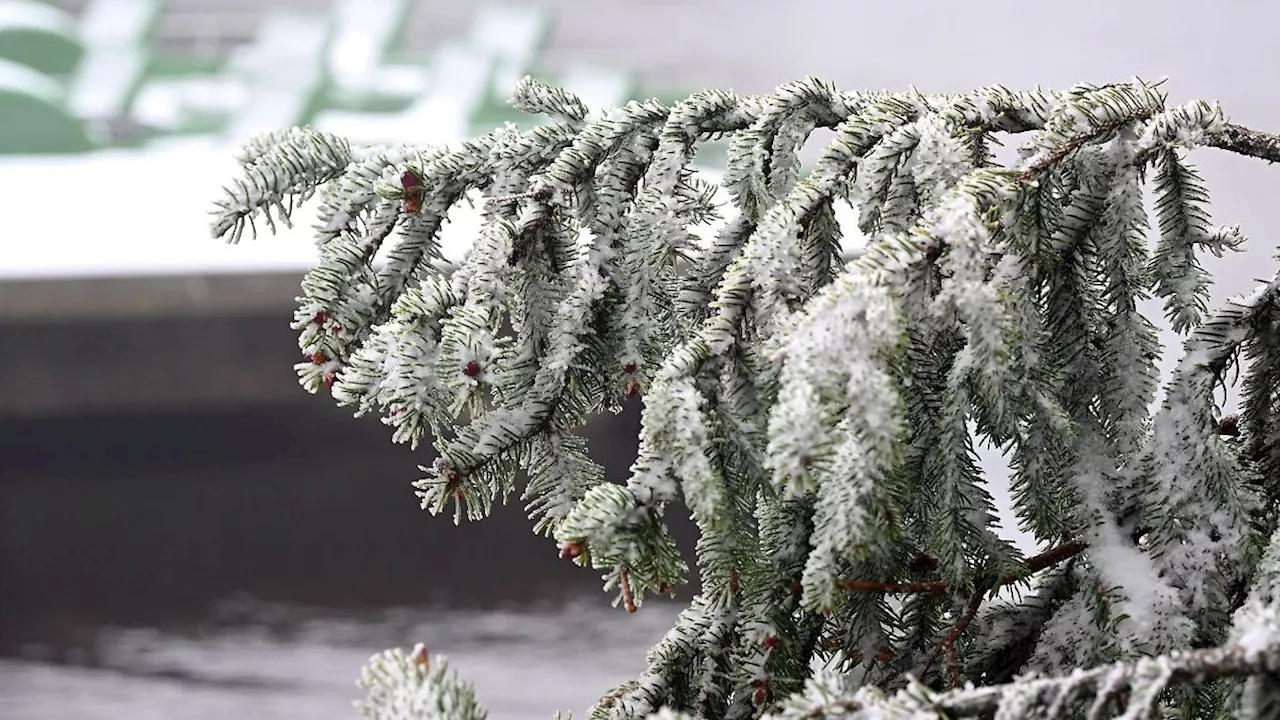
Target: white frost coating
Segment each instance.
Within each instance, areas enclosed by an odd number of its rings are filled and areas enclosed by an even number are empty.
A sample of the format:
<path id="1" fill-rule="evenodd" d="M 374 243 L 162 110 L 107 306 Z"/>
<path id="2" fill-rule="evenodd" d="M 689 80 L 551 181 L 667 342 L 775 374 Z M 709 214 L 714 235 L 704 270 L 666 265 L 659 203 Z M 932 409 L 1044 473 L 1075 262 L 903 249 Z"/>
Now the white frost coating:
<path id="1" fill-rule="evenodd" d="M 1042 673 L 1058 673 L 1093 662 L 1094 649 L 1102 633 L 1094 622 L 1087 599 L 1089 588 L 1081 588 L 1064 603 L 1050 618 L 1042 630 L 1027 668 Z"/>
<path id="2" fill-rule="evenodd" d="M 410 655 L 398 649 L 386 651 L 372 657 L 363 670 L 359 684 L 368 694 L 367 698 L 356 703 L 357 709 L 369 720 L 484 720 L 486 714 L 476 701 L 473 687 L 449 671 L 445 656 L 428 657 L 424 646 L 418 645 Z"/>
<path id="3" fill-rule="evenodd" d="M 485 422 L 471 450 L 473 454 L 481 457 L 490 456 L 506 445 L 510 437 L 528 433 L 536 424 L 536 420 L 528 408 L 494 408 L 488 412 Z"/>
<path id="4" fill-rule="evenodd" d="M 772 470 L 775 483 L 791 498 L 802 496 L 817 486 L 809 467 L 823 449 L 830 436 L 828 412 L 822 408 L 817 390 L 812 383 L 792 382 L 784 385 L 770 414 L 769 427 L 768 467 Z"/>
<path id="5" fill-rule="evenodd" d="M 1244 604 L 1234 613 L 1230 641 L 1243 649 L 1249 660 L 1257 660 L 1260 654 L 1280 652 L 1280 530 L 1271 537 L 1268 547 L 1258 565 L 1256 579 Z"/>
<path id="6" fill-rule="evenodd" d="M 973 166 L 967 159 L 960 142 L 940 118 L 931 115 L 918 123 L 919 141 L 911 159 L 910 172 L 918 187 L 924 191 L 924 202 L 931 203 L 943 197 L 948 190 L 956 185 L 962 177 L 973 170 Z"/>
<path id="7" fill-rule="evenodd" d="M 1257 500 L 1250 488 L 1238 481 L 1246 472 L 1233 451 L 1215 436 L 1214 371 L 1210 364 L 1231 356 L 1250 330 L 1243 306 L 1225 306 L 1197 328 L 1186 343 L 1186 351 L 1173 373 L 1164 404 L 1154 418 L 1143 456 L 1152 470 L 1142 478 L 1144 493 L 1142 500 L 1151 528 L 1145 542 L 1165 577 L 1180 589 L 1187 616 L 1196 617 L 1212 610 L 1222 602 L 1233 573 L 1244 563 L 1244 533 Z M 1199 436 L 1205 441 L 1187 442 Z"/>
<path id="8" fill-rule="evenodd" d="M 797 273 L 801 265 L 797 237 L 801 213 L 817 204 L 829 187 L 829 181 L 819 187 L 809 182 L 800 183 L 786 198 L 771 208 L 744 249 L 735 266 L 739 272 L 749 273 L 751 285 L 756 291 L 753 298 L 758 321 L 764 334 L 773 335 L 790 324 L 792 314 L 786 303 L 789 298 L 799 297 L 800 291 Z"/>
<path id="9" fill-rule="evenodd" d="M 526 134 L 507 129 L 452 151 L 401 149 L 336 154 L 348 166 L 321 190 L 322 265 L 309 274 L 295 328 L 313 355 L 309 373 L 332 376 L 343 358 L 335 395 L 363 409 L 383 404 L 405 432 L 434 431 L 443 456 L 423 500 L 444 498 L 463 481 L 468 514 L 515 486 L 522 465 L 544 524 L 578 564 L 592 567 L 631 604 L 685 575 L 662 521 L 665 503 L 684 500 L 701 522 L 700 569 L 708 591 L 651 654 L 645 675 L 598 710 L 610 720 L 636 720 L 686 688 L 747 717 L 765 685 L 826 659 L 855 665 L 854 681 L 820 677 L 773 711 L 790 717 L 927 717 L 934 700 L 1002 701 L 997 717 L 1032 716 L 1046 693 L 1081 689 L 1103 673 L 977 689 L 1015 641 L 979 634 L 1044 630 L 1031 661 L 1009 671 L 1070 671 L 1081 664 L 1180 647 L 1223 631 L 1222 597 L 1251 567 L 1248 502 L 1256 472 L 1238 462 L 1239 440 L 1200 438 L 1214 429 L 1208 381 L 1256 318 L 1242 306 L 1228 307 L 1195 338 L 1168 395 L 1171 409 L 1146 424 L 1152 332 L 1130 308 L 1143 295 L 1148 271 L 1198 328 L 1201 289 L 1178 248 L 1146 264 L 1136 148 L 1150 147 L 1168 169 L 1173 147 L 1199 141 L 1222 124 L 1217 107 L 1194 105 L 1165 111 L 1162 92 L 1147 83 L 1076 87 L 1065 93 L 1014 93 L 995 87 L 962 96 L 872 93 L 826 98 L 826 85 L 800 83 L 742 105 L 727 95 L 690 100 L 668 115 L 658 103 L 631 103 L 602 123 L 550 123 Z M 964 689 L 936 696 L 917 684 L 891 699 L 856 684 L 882 683 L 917 660 L 901 647 L 945 632 L 911 611 L 915 600 L 864 595 L 886 612 L 865 626 L 835 589 L 843 577 L 889 583 L 942 578 L 956 586 L 1011 569 L 972 455 L 971 432 L 1015 447 L 1020 511 L 1046 543 L 1078 538 L 1088 549 L 1032 592 L 1051 594 L 976 627 L 926 674 L 936 688 L 955 664 Z M 626 484 L 605 482 L 570 429 L 638 390 L 645 392 L 641 453 Z M 691 142 L 735 125 L 727 185 L 741 205 L 729 230 L 699 244 L 687 227 L 713 215 L 714 192 L 682 170 Z M 418 261 L 435 225 L 465 187 L 486 189 L 484 229 L 453 280 L 413 287 L 423 277 L 442 277 L 434 247 Z M 1183 245 L 1216 252 L 1238 242 L 1238 233 L 1197 223 L 1199 187 L 1164 171 L 1181 218 L 1165 213 L 1161 229 Z M 826 202 L 848 196 L 859 201 L 866 227 L 878 231 L 844 272 L 827 265 Z M 1232 635 L 1248 654 L 1277 643 L 1273 580 L 1261 581 Z M 799 180 L 792 152 L 814 122 L 830 126 L 843 118 L 834 142 L 809 178 Z M 834 612 L 812 616 L 841 646 L 796 657 L 790 622 L 810 619 L 797 608 Z M 1169 663 L 1157 660 L 1118 671 L 1143 707 L 1168 679 Z M 1018 167 L 988 166 L 987 141 L 1034 131 Z M 398 222 L 405 253 L 370 275 L 367 256 Z M 283 162 L 243 190 L 252 201 L 269 204 L 288 168 Z M 422 177 L 423 198 L 403 200 L 403 164 Z M 405 672 L 391 683 L 411 696 L 419 675 Z M 1045 334 L 1041 321 L 1063 327 L 1071 346 Z M 251 162 L 272 162 L 267 146 Z"/>
<path id="10" fill-rule="evenodd" d="M 725 500 L 725 489 L 722 478 L 712 468 L 707 456 L 709 436 L 703 417 L 701 397 L 690 381 L 677 379 L 667 387 L 671 397 L 672 425 L 669 429 L 673 434 L 667 444 L 673 451 L 677 465 L 675 470 L 676 476 L 682 479 L 687 507 L 700 518 L 707 518 L 723 507 Z"/>
<path id="11" fill-rule="evenodd" d="M 1258 613 L 1259 617 L 1252 618 L 1253 623 L 1240 636 L 1236 642 L 1243 650 L 1250 661 L 1255 660 L 1264 653 L 1273 652 L 1280 644 L 1280 613 L 1275 608 L 1271 608 L 1271 613 Z"/>
<path id="12" fill-rule="evenodd" d="M 873 529 L 864 524 L 859 507 L 897 451 L 895 444 L 900 428 L 896 390 L 880 358 L 901 338 L 900 314 L 884 289 L 873 285 L 855 268 L 837 278 L 811 302 L 773 356 L 775 361 L 786 358 L 779 376 L 779 397 L 769 415 L 769 441 L 765 460 L 776 484 L 793 496 L 817 485 L 818 497 L 812 553 L 804 571 L 805 604 L 814 607 L 831 603 L 837 557 L 848 552 Z M 813 425 L 830 413 L 842 413 L 842 419 L 834 428 L 826 429 Z M 833 454 L 828 469 L 818 464 L 819 454 Z"/>
<path id="13" fill-rule="evenodd" d="M 1164 97 L 1155 83 L 1148 83 L 1136 79 L 1130 83 L 1113 85 L 1102 88 L 1086 85 L 1078 85 L 1058 98 L 1043 129 L 1032 142 L 1022 148 L 1023 159 L 1015 168 L 1024 172 L 1048 160 L 1056 150 L 1066 144 L 1117 123 L 1140 120 L 1143 115 L 1164 109 Z"/>
<path id="14" fill-rule="evenodd" d="M 1220 105 L 1216 102 L 1210 103 L 1198 100 L 1165 111 L 1157 115 L 1147 122 L 1143 131 L 1136 144 L 1136 149 L 1141 153 L 1159 146 L 1193 147 L 1204 144 L 1209 135 L 1222 132 L 1226 128 L 1227 120 Z"/>
<path id="15" fill-rule="evenodd" d="M 806 489 L 807 466 L 816 459 L 824 437 L 831 432 L 819 426 L 825 413 L 818 406 L 827 403 L 832 410 L 843 409 L 846 403 L 856 403 L 848 411 L 860 410 L 866 418 L 858 424 L 878 430 L 872 442 L 891 442 L 894 422 L 886 415 L 894 403 L 892 391 L 879 395 L 873 387 L 859 387 L 858 382 L 885 376 L 878 366 L 878 354 L 895 344 L 901 331 L 898 310 L 882 289 L 872 286 L 854 270 L 836 279 L 811 305 L 779 343 L 772 356 L 775 362 L 785 362 L 779 377 L 779 397 L 769 417 L 769 443 L 766 462 L 778 486 L 799 494 Z"/>
<path id="16" fill-rule="evenodd" d="M 1178 592 L 1160 574 L 1151 557 L 1132 544 L 1116 523 L 1108 499 L 1110 481 L 1105 474 L 1114 462 L 1098 438 L 1091 442 L 1082 442 L 1078 464 L 1073 470 L 1074 484 L 1083 502 L 1082 518 L 1088 524 L 1085 533 L 1090 559 L 1105 589 L 1119 591 L 1119 599 L 1111 616 L 1127 615 L 1118 627 L 1120 646 L 1125 653 L 1152 647 L 1162 650 L 1187 646 L 1195 626 L 1184 614 L 1184 606 Z"/>
<path id="17" fill-rule="evenodd" d="M 1126 459 L 1138 450 L 1146 432 L 1148 409 L 1156 390 L 1158 343 L 1154 326 L 1137 311 L 1136 304 L 1143 298 L 1142 273 L 1147 257 L 1143 235 L 1149 224 L 1145 213 L 1137 162 L 1132 144 L 1133 132 L 1123 128 L 1104 150 L 1105 163 L 1115 171 L 1106 198 L 1101 228 L 1095 233 L 1104 262 L 1102 270 L 1106 277 L 1108 302 L 1104 314 L 1111 327 L 1103 341 L 1102 353 L 1104 382 L 1103 419 L 1114 427 L 1115 443 L 1119 459 Z"/>
<path id="18" fill-rule="evenodd" d="M 881 691 L 873 687 L 854 688 L 842 674 L 832 669 L 824 668 L 815 671 L 800 692 L 784 701 L 775 711 L 764 716 L 768 720 L 807 720 L 815 718 L 828 718 L 844 720 L 883 720 L 888 717 L 910 720 L 917 717 L 921 720 L 937 716 L 933 714 L 908 714 L 896 707 L 886 714 L 889 702 Z"/>
<path id="19" fill-rule="evenodd" d="M 938 319 L 953 315 L 963 322 L 979 370 L 985 377 L 990 392 L 1006 390 L 1007 381 L 1020 371 L 1010 363 L 1011 349 L 1008 342 L 1017 319 L 1011 315 L 1002 291 L 995 282 L 987 280 L 989 253 L 993 250 L 990 233 L 974 205 L 979 201 L 975 187 L 963 187 L 954 191 L 928 216 L 925 227 L 949 248 L 942 266 L 954 275 L 933 300 L 933 312 Z M 1009 189 L 1002 184 L 993 188 L 982 188 L 994 196 L 990 199 L 997 202 L 1007 196 Z"/>

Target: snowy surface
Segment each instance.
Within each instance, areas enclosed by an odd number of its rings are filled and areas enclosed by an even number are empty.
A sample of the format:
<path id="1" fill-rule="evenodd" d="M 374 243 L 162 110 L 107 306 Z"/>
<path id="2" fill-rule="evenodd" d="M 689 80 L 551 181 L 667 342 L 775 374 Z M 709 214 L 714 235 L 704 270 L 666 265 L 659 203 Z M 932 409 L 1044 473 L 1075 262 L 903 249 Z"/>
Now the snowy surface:
<path id="1" fill-rule="evenodd" d="M 145 629 L 104 631 L 98 638 L 105 668 L 63 666 L 0 658 L 0 714 L 7 720 L 48 720 L 67 718 L 83 720 L 183 718 L 187 720 L 306 718 L 321 720 L 356 717 L 351 703 L 361 695 L 354 682 L 368 657 L 393 645 L 408 648 L 425 641 L 433 655 L 443 654 L 462 678 L 472 683 L 493 720 L 551 718 L 556 710 L 571 710 L 579 718 L 609 688 L 642 672 L 645 652 L 670 627 L 682 605 L 651 600 L 635 616 L 595 603 L 574 603 L 561 608 L 508 611 L 435 611 L 428 609 L 389 610 L 374 617 L 332 617 L 289 623 L 289 627 L 247 626 L 187 635 Z"/>
<path id="2" fill-rule="evenodd" d="M 55 35 L 72 35 L 76 30 L 74 18 L 62 9 L 47 3 L 28 0 L 8 0 L 0 5 L 0 29 L 20 29 L 39 30 Z"/>
<path id="3" fill-rule="evenodd" d="M 6 59 L 0 58 L 0 90 L 6 90 L 37 97 L 53 104 L 61 103 L 64 93 L 62 89 L 53 79 L 22 64 Z"/>

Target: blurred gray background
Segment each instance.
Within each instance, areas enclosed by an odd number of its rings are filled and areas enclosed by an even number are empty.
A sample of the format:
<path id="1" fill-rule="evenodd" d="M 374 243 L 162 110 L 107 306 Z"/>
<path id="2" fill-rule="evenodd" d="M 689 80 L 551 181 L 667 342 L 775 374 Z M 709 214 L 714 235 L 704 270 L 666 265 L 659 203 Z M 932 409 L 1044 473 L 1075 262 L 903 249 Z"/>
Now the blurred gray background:
<path id="1" fill-rule="evenodd" d="M 0 676 L 0 718 L 350 718 L 357 669 L 378 648 L 424 641 L 452 657 L 499 720 L 585 710 L 608 686 L 639 673 L 645 649 L 667 628 L 679 605 L 654 603 L 633 617 L 611 607 L 594 574 L 558 560 L 552 542 L 532 537 L 518 505 L 498 510 L 490 521 L 458 527 L 420 511 L 409 485 L 432 455 L 391 444 L 387 429 L 299 390 L 291 367 L 298 353 L 288 319 L 307 255 L 306 240 L 259 238 L 241 257 L 282 249 L 273 259 L 215 266 L 183 254 L 209 244 L 201 215 L 232 168 L 224 162 L 246 133 L 299 121 L 346 128 L 368 140 L 444 142 L 514 118 L 500 106 L 506 81 L 525 73 L 574 86 L 606 106 L 633 97 L 680 97 L 708 85 L 754 94 L 811 74 L 854 88 L 961 91 L 989 83 L 1042 87 L 1167 76 L 1171 100 L 1219 99 L 1234 122 L 1280 132 L 1278 8 L 1268 2 L 848 2 L 729 0 L 508 3 L 407 1 L 92 0 L 52 3 L 0 0 L 0 204 L 9 218 L 0 249 Z M 1240 223 L 1253 242 L 1251 252 L 1208 263 L 1220 276 L 1215 302 L 1273 273 L 1279 172 L 1263 163 L 1206 151 L 1196 154 L 1213 193 L 1215 222 Z M 612 478 L 622 480 L 633 456 L 638 417 L 634 409 L 586 430 Z M 164 192 L 193 203 L 166 217 L 151 199 Z M 1003 498 L 1001 461 L 987 452 L 994 494 Z M 99 264 L 76 261 L 102 248 L 116 248 Z"/>

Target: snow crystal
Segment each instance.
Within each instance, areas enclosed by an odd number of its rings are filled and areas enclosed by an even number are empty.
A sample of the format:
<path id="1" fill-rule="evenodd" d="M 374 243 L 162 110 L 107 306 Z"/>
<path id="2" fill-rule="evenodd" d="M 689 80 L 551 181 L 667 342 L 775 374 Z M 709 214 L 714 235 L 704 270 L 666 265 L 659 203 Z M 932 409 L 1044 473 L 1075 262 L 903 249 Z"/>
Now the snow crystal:
<path id="1" fill-rule="evenodd" d="M 1263 654 L 1273 649 L 1280 644 L 1280 618 L 1273 612 L 1247 628 L 1236 643 L 1244 650 L 1247 660 L 1254 661 Z"/>

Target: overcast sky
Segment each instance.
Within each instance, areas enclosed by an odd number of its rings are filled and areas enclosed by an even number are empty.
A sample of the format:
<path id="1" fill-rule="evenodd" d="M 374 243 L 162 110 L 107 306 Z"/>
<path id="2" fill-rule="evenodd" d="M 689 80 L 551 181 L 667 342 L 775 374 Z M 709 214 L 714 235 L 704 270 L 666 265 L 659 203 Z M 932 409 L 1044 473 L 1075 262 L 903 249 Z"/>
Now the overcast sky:
<path id="1" fill-rule="evenodd" d="M 638 69 L 649 86 L 701 88 L 714 85 L 746 93 L 764 92 L 788 80 L 815 75 L 846 89 L 903 89 L 912 84 L 927 92 L 957 92 L 996 82 L 1014 87 L 1064 88 L 1082 80 L 1096 83 L 1165 77 L 1171 102 L 1219 99 L 1231 121 L 1280 133 L 1280 4 L 1257 0 L 1232 2 L 1079 0 L 1063 3 L 992 0 L 962 3 L 936 1 L 862 2 L 831 0 L 677 0 L 634 2 L 627 0 L 558 0 L 556 26 L 547 61 L 591 60 Z M 1226 259 L 1222 286 L 1215 287 L 1215 298 L 1242 291 L 1253 276 L 1271 272 L 1280 202 L 1280 167 L 1204 149 L 1194 156 L 1211 185 L 1215 223 L 1241 223 L 1256 252 Z M 431 2 L 417 19 L 446 4 Z"/>

